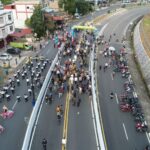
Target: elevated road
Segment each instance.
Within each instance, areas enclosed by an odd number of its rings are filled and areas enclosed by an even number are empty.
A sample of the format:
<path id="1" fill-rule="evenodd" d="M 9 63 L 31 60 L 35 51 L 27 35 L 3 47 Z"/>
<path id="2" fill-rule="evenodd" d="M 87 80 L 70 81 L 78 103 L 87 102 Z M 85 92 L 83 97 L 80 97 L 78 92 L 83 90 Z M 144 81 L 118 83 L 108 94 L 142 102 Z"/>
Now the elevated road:
<path id="1" fill-rule="evenodd" d="M 122 149 L 121 143 L 126 142 L 124 149 L 130 149 L 135 148 L 139 149 L 143 147 L 143 145 L 147 143 L 147 139 L 145 135 L 141 135 L 137 134 L 134 130 L 134 126 L 133 119 L 125 114 L 122 114 L 119 110 L 116 104 L 112 104 L 105 100 L 109 95 L 111 88 L 115 86 L 116 87 L 116 91 L 119 95 L 122 85 L 119 83 L 123 81 L 121 79 L 114 84 L 110 77 L 111 71 L 107 75 L 97 72 L 101 74 L 98 79 L 99 83 L 99 88 L 100 93 L 102 92 L 100 99 L 103 120 L 104 124 L 104 128 L 109 149 Z M 27 87 L 25 81 L 20 80 L 22 84 L 18 87 L 16 87 L 15 95 L 11 97 L 11 101 L 9 102 L 5 101 L 1 103 L 1 110 L 4 103 L 10 109 L 14 108 L 15 114 L 13 118 L 4 120 L 1 117 L 1 123 L 6 129 L 0 136 L 0 143 L 2 150 L 7 150 L 12 149 L 16 150 L 21 149 L 22 144 L 28 121 L 33 108 L 32 105 L 32 97 L 29 98 L 29 102 L 25 103 L 23 99 L 21 102 L 16 102 L 16 96 L 19 95 L 23 96 L 24 93 L 27 93 Z M 80 107 L 78 108 L 68 104 L 67 103 L 69 112 L 68 117 L 68 139 L 67 144 L 68 148 L 73 150 L 82 149 L 88 149 L 86 150 L 96 149 L 96 145 L 92 118 L 91 105 L 89 100 L 87 96 L 81 96 L 82 101 Z M 50 106 L 44 103 L 41 112 L 37 128 L 33 142 L 32 149 L 41 149 L 41 141 L 45 136 L 48 140 L 48 144 L 49 148 L 54 150 L 62 148 L 61 141 L 62 140 L 63 122 L 59 125 L 56 118 L 56 114 L 55 109 L 58 104 L 59 99 L 58 100 L 56 95 L 56 101 Z M 105 31 L 106 35 L 106 41 L 109 37 L 109 34 L 112 34 L 112 31 L 116 33 L 116 38 L 122 39 L 123 31 L 126 26 L 131 20 L 139 15 L 144 14 L 148 12 L 148 8 L 137 8 L 139 9 L 131 10 L 125 14 L 118 16 L 114 17 L 107 21 L 108 25 Z M 53 59 L 57 52 L 57 48 L 55 50 L 51 41 L 41 52 L 41 56 L 42 55 L 49 59 Z M 70 23 L 70 27 L 71 26 L 82 21 L 88 21 L 99 15 L 106 13 L 110 9 L 115 9 L 119 6 L 112 6 L 109 8 L 96 12 L 91 16 L 91 14 L 84 18 L 80 19 L 74 23 Z M 119 124 L 122 120 L 128 132 L 132 134 L 127 137 L 133 140 L 130 142 L 129 140 L 125 140 L 124 135 L 122 124 L 120 126 Z M 65 111 L 66 101 L 68 96 L 64 95 L 60 101 L 59 104 L 61 103 Z M 110 117 L 114 113 L 116 119 L 118 124 Z M 39 88 L 35 91 L 37 96 L 39 92 Z M 48 68 L 44 71 L 43 76 L 45 76 Z M 115 40 L 111 42 L 116 46 Z M 101 62 L 99 63 L 104 63 L 104 61 L 101 57 Z M 121 141 L 118 147 L 118 138 L 120 142 Z M 121 119 L 125 116 L 125 120 Z M 116 132 L 120 130 L 120 134 Z M 141 145 L 139 141 L 143 141 Z M 137 141 L 138 145 L 135 145 Z"/>

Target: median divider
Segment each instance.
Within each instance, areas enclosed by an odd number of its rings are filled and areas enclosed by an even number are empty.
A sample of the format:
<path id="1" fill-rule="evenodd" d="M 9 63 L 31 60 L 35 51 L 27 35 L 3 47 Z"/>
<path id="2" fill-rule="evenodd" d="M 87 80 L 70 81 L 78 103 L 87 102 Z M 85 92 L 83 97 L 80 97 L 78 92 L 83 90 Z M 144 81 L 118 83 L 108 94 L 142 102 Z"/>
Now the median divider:
<path id="1" fill-rule="evenodd" d="M 59 61 L 61 52 L 62 52 L 64 45 L 64 43 L 63 43 L 60 48 L 53 61 L 50 67 L 45 79 L 42 87 L 39 94 L 34 107 L 32 111 L 28 125 L 26 131 L 22 147 L 22 150 L 30 150 L 31 148 L 32 142 L 36 128 L 38 120 L 42 106 L 42 105 L 44 101 L 48 86 L 51 79 L 52 71 L 54 68 L 57 62 Z"/>
<path id="2" fill-rule="evenodd" d="M 101 114 L 100 106 L 99 102 L 99 98 L 97 84 L 96 66 L 97 65 L 96 62 L 97 58 L 96 57 L 96 45 L 94 42 L 93 47 L 93 49 L 91 53 L 90 61 L 90 65 L 89 70 L 91 74 L 92 88 L 92 100 L 91 104 L 92 108 L 92 112 L 94 127 L 96 137 L 97 147 L 98 150 L 107 150 L 107 144 L 105 139 L 105 135 L 104 132 L 102 119 Z M 109 24 L 105 24 L 102 28 L 100 32 L 99 31 L 98 36 L 102 35 L 104 30 L 107 26 Z"/>
<path id="3" fill-rule="evenodd" d="M 123 8 L 118 8 L 120 9 L 113 10 L 112 12 L 108 13 L 106 13 L 97 17 L 93 20 L 93 25 L 98 26 L 103 22 L 112 17 L 116 15 L 118 15 L 126 12 L 127 10 Z"/>

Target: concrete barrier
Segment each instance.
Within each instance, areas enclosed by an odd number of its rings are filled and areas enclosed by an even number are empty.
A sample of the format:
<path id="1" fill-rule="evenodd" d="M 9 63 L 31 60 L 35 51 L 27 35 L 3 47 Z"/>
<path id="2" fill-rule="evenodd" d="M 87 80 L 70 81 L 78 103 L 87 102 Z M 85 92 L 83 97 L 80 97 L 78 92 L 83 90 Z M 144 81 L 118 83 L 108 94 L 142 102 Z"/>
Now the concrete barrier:
<path id="1" fill-rule="evenodd" d="M 100 150 L 107 150 L 107 146 L 106 144 L 105 137 L 104 133 L 102 120 L 100 107 L 99 100 L 98 90 L 97 85 L 97 81 L 96 64 L 95 60 L 96 53 L 95 48 L 95 44 L 93 44 L 93 49 L 91 53 L 90 61 L 90 65 L 89 70 L 91 74 L 92 88 L 92 105 L 91 103 L 92 107 L 93 119 L 95 131 L 97 145 L 97 149 Z M 106 28 L 108 24 L 105 24 L 102 28 L 98 34 L 98 36 L 103 35 L 103 32 L 105 28 Z"/>

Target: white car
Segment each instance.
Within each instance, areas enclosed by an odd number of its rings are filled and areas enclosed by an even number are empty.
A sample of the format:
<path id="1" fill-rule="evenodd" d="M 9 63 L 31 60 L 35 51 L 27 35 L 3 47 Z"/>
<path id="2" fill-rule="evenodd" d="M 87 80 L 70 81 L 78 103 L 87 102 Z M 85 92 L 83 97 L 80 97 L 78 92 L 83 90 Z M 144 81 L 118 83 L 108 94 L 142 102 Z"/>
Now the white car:
<path id="1" fill-rule="evenodd" d="M 7 60 L 11 60 L 12 58 L 12 56 L 6 53 L 2 53 L 1 55 L 0 53 L 0 60 L 7 61 Z"/>
<path id="2" fill-rule="evenodd" d="M 76 19 L 80 19 L 81 18 L 80 14 L 76 13 L 74 15 Z"/>

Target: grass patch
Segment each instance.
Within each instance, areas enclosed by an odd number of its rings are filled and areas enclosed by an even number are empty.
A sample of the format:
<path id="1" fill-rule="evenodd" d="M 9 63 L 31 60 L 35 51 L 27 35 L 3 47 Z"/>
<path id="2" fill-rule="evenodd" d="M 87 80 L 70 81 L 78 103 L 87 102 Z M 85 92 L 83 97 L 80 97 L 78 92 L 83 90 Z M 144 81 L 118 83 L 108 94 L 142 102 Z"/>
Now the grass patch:
<path id="1" fill-rule="evenodd" d="M 145 15 L 140 25 L 140 31 L 142 43 L 148 56 L 150 57 L 150 14 L 146 15 Z"/>
<path id="2" fill-rule="evenodd" d="M 150 30 L 150 18 L 150 14 L 148 15 L 146 15 L 143 20 L 143 23 L 144 27 L 147 26 L 149 27 L 148 29 Z"/>

